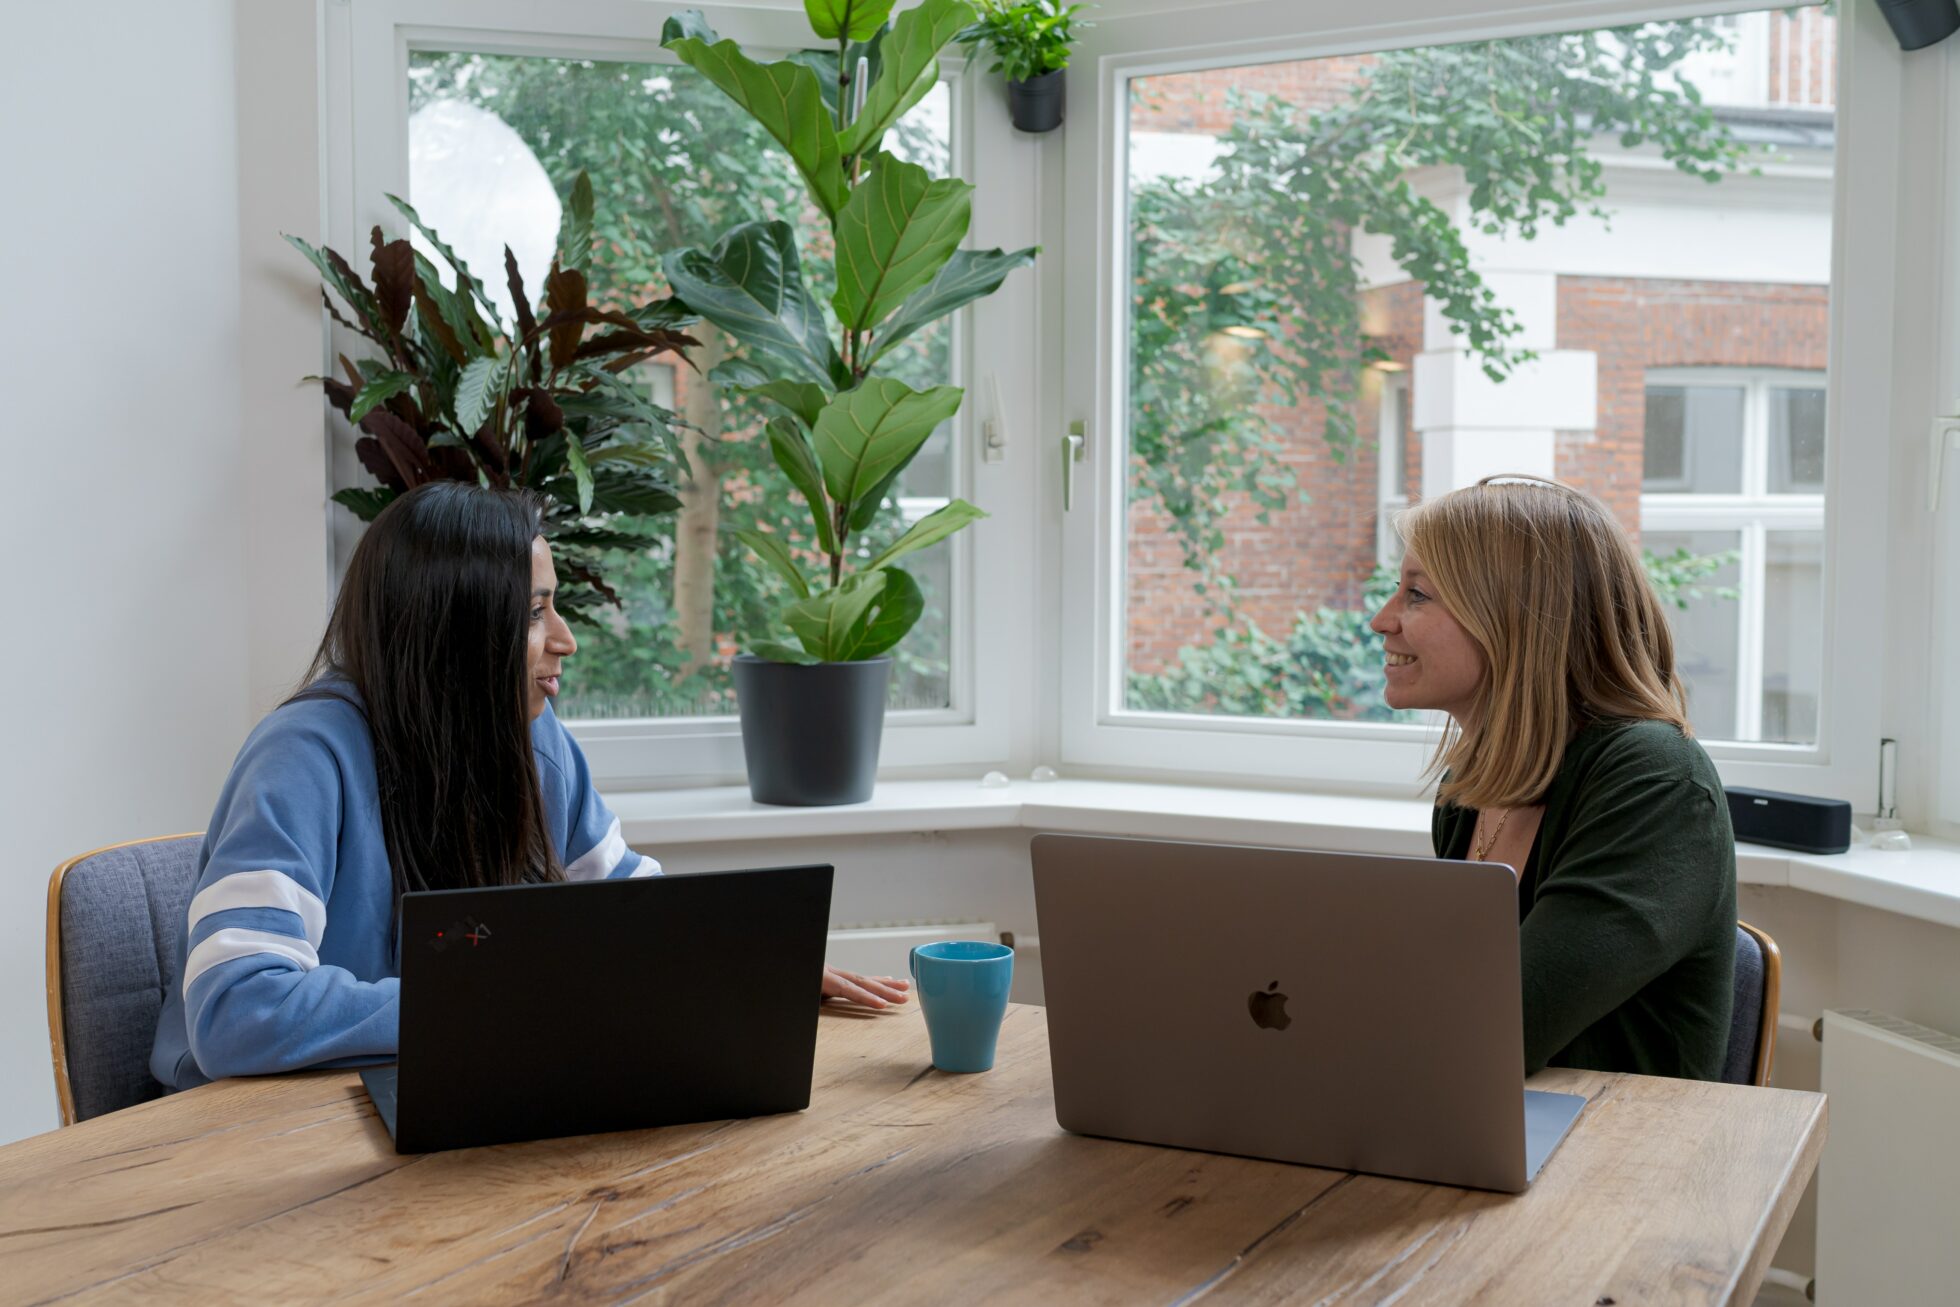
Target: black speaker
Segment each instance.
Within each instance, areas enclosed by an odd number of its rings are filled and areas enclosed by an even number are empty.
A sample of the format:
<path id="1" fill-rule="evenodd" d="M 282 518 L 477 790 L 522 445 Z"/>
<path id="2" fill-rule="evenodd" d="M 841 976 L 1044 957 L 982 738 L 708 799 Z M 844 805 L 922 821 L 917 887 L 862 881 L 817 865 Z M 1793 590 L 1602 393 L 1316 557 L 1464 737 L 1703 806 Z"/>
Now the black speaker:
<path id="1" fill-rule="evenodd" d="M 1829 854 L 1846 852 L 1850 846 L 1852 819 L 1851 805 L 1844 801 L 1742 787 L 1725 787 L 1736 840 L 1811 853 Z"/>

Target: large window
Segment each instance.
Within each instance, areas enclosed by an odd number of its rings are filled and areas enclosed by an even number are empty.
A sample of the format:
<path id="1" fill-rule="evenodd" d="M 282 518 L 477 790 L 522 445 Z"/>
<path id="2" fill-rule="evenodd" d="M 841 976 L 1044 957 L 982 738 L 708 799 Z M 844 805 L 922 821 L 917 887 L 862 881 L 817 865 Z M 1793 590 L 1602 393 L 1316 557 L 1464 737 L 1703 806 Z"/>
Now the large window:
<path id="1" fill-rule="evenodd" d="M 1835 130 L 1829 74 L 1830 16 L 1784 11 L 1132 77 L 1125 97 L 1125 379 L 1121 399 L 1126 498 L 1118 588 L 1122 682 L 1116 713 L 1388 724 L 1378 645 L 1364 630 L 1400 551 L 1389 518 L 1397 505 L 1502 471 L 1553 475 L 1595 492 L 1647 546 L 1650 573 L 1677 617 L 1696 722 L 1707 738 L 1803 743 L 1816 740 L 1821 684 L 1825 405 Z"/>
<path id="2" fill-rule="evenodd" d="M 594 183 L 599 244 L 592 272 L 594 298 L 636 303 L 668 292 L 659 262 L 667 250 L 711 245 L 728 226 L 758 216 L 788 218 L 805 237 L 804 267 L 819 303 L 829 303 L 828 260 L 811 238 L 822 230 L 787 159 L 754 121 L 692 69 L 676 65 L 415 49 L 409 54 L 409 192 L 422 215 L 489 285 L 506 317 L 513 311 L 502 270 L 508 244 L 533 299 L 549 265 L 563 200 L 581 169 Z M 765 630 L 784 598 L 781 579 L 755 562 L 733 532 L 746 527 L 800 540 L 807 514 L 787 496 L 760 433 L 766 416 L 757 404 L 704 381 L 703 373 L 741 352 L 715 327 L 689 327 L 702 342 L 696 370 L 654 361 L 637 374 L 652 399 L 681 411 L 697 431 L 685 437 L 684 509 L 640 527 L 645 546 L 620 556 L 613 579 L 623 602 L 577 632 L 582 650 L 569 668 L 559 711 L 574 719 L 720 715 L 735 710 L 727 667 L 747 634 Z M 914 572 L 927 596 L 927 614 L 896 655 L 890 703 L 897 709 L 945 709 L 951 705 L 951 543 L 923 552 Z M 954 423 L 948 422 L 907 470 L 862 542 L 873 552 L 952 495 Z M 951 165 L 950 97 L 943 81 L 898 124 L 886 147 L 943 175 Z M 950 322 L 942 322 L 906 342 L 902 378 L 918 388 L 955 380 Z"/>
<path id="3" fill-rule="evenodd" d="M 1391 522 L 1398 506 L 1505 472 L 1557 477 L 1597 494 L 1637 543 L 1673 623 L 1697 732 L 1731 783 L 1864 796 L 1881 724 L 1871 634 L 1884 620 L 1885 537 L 1885 457 L 1898 389 L 1896 228 L 1906 159 L 1898 53 L 1865 7 L 1798 6 L 1695 17 L 1603 0 L 1485 12 L 1386 0 L 1365 12 L 1233 6 L 1202 50 L 1170 11 L 1100 25 L 1087 40 L 1098 83 L 1070 107 L 1063 422 L 1084 421 L 1088 494 L 1063 516 L 1061 761 L 1104 768 L 1276 779 L 1407 794 L 1438 739 L 1435 719 L 1400 720 L 1381 700 L 1380 641 L 1365 629 L 1400 551 Z"/>

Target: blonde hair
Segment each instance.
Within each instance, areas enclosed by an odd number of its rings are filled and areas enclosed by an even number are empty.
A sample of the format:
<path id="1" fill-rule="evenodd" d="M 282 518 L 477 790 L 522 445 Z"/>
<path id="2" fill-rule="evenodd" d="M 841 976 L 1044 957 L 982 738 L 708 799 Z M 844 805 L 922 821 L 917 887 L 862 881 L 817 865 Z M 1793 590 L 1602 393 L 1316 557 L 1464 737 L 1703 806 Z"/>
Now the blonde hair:
<path id="1" fill-rule="evenodd" d="M 1570 737 L 1594 719 L 1662 720 L 1691 735 L 1668 622 L 1631 539 L 1598 499 L 1571 486 L 1536 478 L 1501 476 L 1447 493 L 1401 514 L 1396 525 L 1431 582 L 1435 596 L 1483 652 L 1486 668 L 1468 723 L 1453 723 L 1439 745 L 1428 774 L 1446 773 L 1438 798 L 1467 808 L 1513 807 L 1540 802 L 1557 773 Z"/>

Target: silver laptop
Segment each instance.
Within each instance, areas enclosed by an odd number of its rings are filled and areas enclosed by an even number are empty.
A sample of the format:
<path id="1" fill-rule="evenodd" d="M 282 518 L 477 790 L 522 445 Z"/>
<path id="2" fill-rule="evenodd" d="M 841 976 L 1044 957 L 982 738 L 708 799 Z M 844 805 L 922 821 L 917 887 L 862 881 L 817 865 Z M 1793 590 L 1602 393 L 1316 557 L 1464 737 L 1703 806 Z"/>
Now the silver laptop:
<path id="1" fill-rule="evenodd" d="M 1517 886 L 1512 870 L 1499 864 L 1112 838 L 1042 834 L 1031 842 L 1057 1119 L 1079 1133 L 1509 1192 L 1523 1191 L 1574 1123 L 1584 1098 L 1524 1090 Z"/>

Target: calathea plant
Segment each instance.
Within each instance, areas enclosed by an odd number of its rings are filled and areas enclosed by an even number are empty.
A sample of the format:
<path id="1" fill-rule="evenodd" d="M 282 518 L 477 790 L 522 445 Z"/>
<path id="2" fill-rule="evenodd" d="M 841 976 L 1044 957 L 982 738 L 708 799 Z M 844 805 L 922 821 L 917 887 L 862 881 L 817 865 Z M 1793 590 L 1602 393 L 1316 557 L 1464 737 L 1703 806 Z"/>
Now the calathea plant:
<path id="1" fill-rule="evenodd" d="M 323 299 L 334 320 L 371 343 L 377 354 L 357 361 L 340 356 L 344 377 L 319 378 L 331 403 L 362 432 L 355 451 L 380 488 L 342 490 L 332 497 L 368 522 L 397 495 L 431 480 L 448 479 L 536 490 L 546 501 L 545 529 L 563 584 L 556 602 L 568 614 L 590 620 L 598 604 L 621 602 L 602 571 L 606 551 L 643 548 L 646 541 L 619 526 L 679 508 L 669 472 L 677 455 L 676 415 L 652 403 L 621 374 L 641 361 L 697 344 L 678 329 L 694 319 L 672 297 L 623 310 L 589 302 L 586 272 L 593 243 L 591 184 L 582 172 L 571 190 L 541 301 L 533 306 L 507 246 L 505 272 L 516 321 L 505 327 L 482 284 L 408 203 L 392 195 L 387 198 L 448 265 L 454 284 L 406 239 L 386 240 L 379 225 L 372 230 L 371 287 L 339 253 L 286 237 L 321 273 Z"/>
<path id="2" fill-rule="evenodd" d="M 964 250 L 973 187 L 957 179 L 937 178 L 879 148 L 887 131 L 937 83 L 939 51 L 976 16 L 964 0 L 929 0 L 891 19 L 892 0 L 805 0 L 816 37 L 835 46 L 756 63 L 691 9 L 667 20 L 663 43 L 748 112 L 788 153 L 833 241 L 837 286 L 826 314 L 804 283 L 794 230 L 786 221 L 747 221 L 725 231 L 712 248 L 674 251 L 662 266 L 688 308 L 748 346 L 748 359 L 716 369 L 715 378 L 781 410 L 765 429 L 774 460 L 810 509 L 811 537 L 801 544 L 752 530 L 740 534 L 761 561 L 783 578 L 792 593 L 777 628 L 749 640 L 750 652 L 774 662 L 810 663 L 867 660 L 889 651 L 914 625 L 923 611 L 922 590 L 897 560 L 948 537 L 985 514 L 959 499 L 920 520 L 879 554 L 849 568 L 853 536 L 868 527 L 896 481 L 938 425 L 958 412 L 963 391 L 948 385 L 919 390 L 877 372 L 894 345 L 998 287 L 1011 270 L 1031 263 L 1036 251 Z"/>

